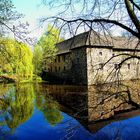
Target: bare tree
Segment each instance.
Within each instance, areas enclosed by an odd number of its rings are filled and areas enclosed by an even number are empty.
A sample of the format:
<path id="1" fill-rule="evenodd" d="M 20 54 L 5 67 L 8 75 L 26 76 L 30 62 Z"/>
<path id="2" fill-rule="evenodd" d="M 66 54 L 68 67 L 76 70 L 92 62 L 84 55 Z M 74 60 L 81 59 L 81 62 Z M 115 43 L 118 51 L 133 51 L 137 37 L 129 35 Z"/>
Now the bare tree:
<path id="1" fill-rule="evenodd" d="M 11 0 L 1 0 L 0 3 L 0 37 L 5 37 L 14 36 L 12 37 L 19 41 L 30 44 L 34 43 L 33 42 L 33 40 L 28 36 L 29 32 L 28 29 L 29 25 L 26 21 L 26 23 L 22 23 L 20 22 L 20 18 L 24 17 L 22 16 L 24 15 L 20 14 L 16 11 L 14 6 Z"/>
<path id="2" fill-rule="evenodd" d="M 80 29 L 80 26 L 84 26 L 87 29 L 92 29 L 96 31 L 102 31 L 102 33 L 108 34 L 114 29 L 114 25 L 128 32 L 133 36 L 138 37 L 136 38 L 140 39 L 140 34 L 139 36 L 140 30 L 140 20 L 139 22 L 140 14 L 140 3 L 139 1 L 127 0 L 105 0 L 107 1 L 99 0 L 92 0 L 94 1 L 88 0 L 71 0 L 61 1 L 63 0 L 55 1 L 51 1 L 42 0 L 43 3 L 52 7 L 50 8 L 58 8 L 60 12 L 55 16 L 50 18 L 52 19 L 56 22 L 61 21 L 61 27 L 67 26 L 70 29 L 75 29 L 75 33 L 79 27 Z M 74 31 L 70 31 L 73 32 L 74 34 Z M 43 19 L 46 20 L 46 18 Z"/>

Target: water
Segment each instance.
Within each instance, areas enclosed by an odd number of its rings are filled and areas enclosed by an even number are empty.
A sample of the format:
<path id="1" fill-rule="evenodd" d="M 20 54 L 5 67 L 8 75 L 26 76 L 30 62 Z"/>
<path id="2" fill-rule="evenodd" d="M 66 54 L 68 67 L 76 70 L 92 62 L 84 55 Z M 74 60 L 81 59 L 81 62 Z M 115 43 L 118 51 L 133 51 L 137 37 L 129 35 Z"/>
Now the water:
<path id="1" fill-rule="evenodd" d="M 5 140 L 44 140 L 48 139 L 51 140 L 62 140 L 69 139 L 78 140 L 76 139 L 83 140 L 88 139 L 92 136 L 91 135 L 79 122 L 72 117 L 65 113 L 61 111 L 60 112 L 61 108 L 57 101 L 54 100 L 50 95 L 48 90 L 44 86 L 44 88 L 40 85 L 24 84 L 16 86 L 12 85 L 1 85 L 1 89 L 2 89 L 0 93 L 1 97 L 0 102 L 0 139 Z"/>
<path id="2" fill-rule="evenodd" d="M 136 117 L 130 118 L 125 120 L 112 123 L 106 126 L 100 130 L 94 135 L 94 139 L 97 140 L 140 140 L 140 116 L 138 116 Z"/>
<path id="3" fill-rule="evenodd" d="M 86 87 L 82 87 L 64 86 L 54 86 L 56 85 L 51 86 L 42 84 L 23 84 L 15 86 L 13 85 L 2 85 L 1 83 L 0 88 L 0 140 L 140 140 L 140 116 L 135 117 L 128 119 L 111 123 L 107 125 L 95 133 L 91 133 L 76 120 L 72 116 L 67 114 L 68 112 L 68 104 L 65 106 L 60 105 L 57 101 L 61 102 L 60 103 L 65 101 L 70 102 L 69 96 L 63 96 L 64 92 L 71 94 L 76 98 L 71 98 L 73 103 L 78 97 L 75 97 L 75 93 L 79 92 L 84 93 L 86 92 Z M 85 94 L 83 94 L 85 101 Z M 83 103 L 83 98 L 80 98 L 82 101 Z"/>

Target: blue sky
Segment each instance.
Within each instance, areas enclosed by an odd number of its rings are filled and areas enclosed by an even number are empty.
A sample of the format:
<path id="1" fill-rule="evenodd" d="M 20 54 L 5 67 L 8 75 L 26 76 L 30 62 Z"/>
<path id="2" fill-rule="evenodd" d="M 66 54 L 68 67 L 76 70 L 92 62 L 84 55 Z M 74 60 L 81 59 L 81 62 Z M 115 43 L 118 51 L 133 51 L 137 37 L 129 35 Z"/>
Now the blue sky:
<path id="1" fill-rule="evenodd" d="M 51 14 L 51 10 L 47 7 L 42 4 L 41 5 L 41 0 L 12 0 L 13 3 L 15 7 L 18 12 L 24 15 L 24 18 L 21 19 L 22 22 L 28 22 L 30 24 L 29 29 L 31 32 L 31 36 L 39 38 L 38 37 L 43 33 L 47 26 L 47 25 L 40 26 L 39 19 L 42 17 L 49 17 Z"/>
<path id="2" fill-rule="evenodd" d="M 45 17 L 47 18 L 53 15 L 53 16 L 57 13 L 61 11 L 64 7 L 60 7 L 56 4 L 59 7 L 51 9 L 50 9 L 46 6 L 42 4 L 41 3 L 42 0 L 12 0 L 15 7 L 18 12 L 24 14 L 25 16 L 21 21 L 26 23 L 27 21 L 30 25 L 29 30 L 31 31 L 31 35 L 32 37 L 36 37 L 39 38 L 43 32 L 45 32 L 46 27 L 47 29 L 47 24 L 40 25 L 39 20 L 40 19 L 43 17 Z M 120 28 L 116 28 L 111 32 L 115 35 L 120 35 L 121 31 L 121 29 Z M 75 5 L 74 4 L 76 11 L 80 11 L 77 9 L 81 9 L 81 5 L 79 4 Z M 73 13 L 68 13 L 67 11 L 66 16 L 74 16 L 72 15 L 76 13 L 75 12 Z M 49 0 L 47 0 L 48 3 Z"/>

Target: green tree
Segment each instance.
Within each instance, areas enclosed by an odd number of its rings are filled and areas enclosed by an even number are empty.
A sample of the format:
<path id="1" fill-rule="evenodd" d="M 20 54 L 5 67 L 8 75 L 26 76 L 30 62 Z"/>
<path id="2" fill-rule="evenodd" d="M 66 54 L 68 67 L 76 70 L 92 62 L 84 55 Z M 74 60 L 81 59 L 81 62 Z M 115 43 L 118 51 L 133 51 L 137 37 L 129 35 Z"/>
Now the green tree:
<path id="1" fill-rule="evenodd" d="M 27 25 L 22 23 L 19 23 L 21 24 L 15 26 L 15 21 L 22 17 L 22 15 L 18 13 L 15 9 L 14 4 L 13 6 L 12 0 L 0 0 L 0 76 L 4 71 L 4 73 L 11 74 L 15 73 L 19 75 L 15 78 L 20 77 L 20 71 L 22 76 L 25 75 L 23 76 L 29 77 L 30 74 L 30 77 L 33 70 L 33 69 L 31 65 L 29 65 L 30 57 L 32 55 L 29 55 L 29 60 L 26 55 L 24 58 L 21 58 L 20 54 L 23 55 L 24 52 L 25 54 L 25 56 L 28 52 L 28 51 L 25 46 L 27 45 L 20 44 L 20 43 L 10 39 L 4 38 L 1 37 L 8 37 L 8 36 L 16 38 L 16 40 L 19 40 L 23 42 L 28 42 L 26 41 L 30 39 L 27 36 Z M 21 50 L 22 52 L 23 50 L 25 51 L 21 54 Z M 25 59 L 28 60 L 27 63 L 26 63 Z M 21 46 L 19 47 L 16 46 Z M 25 52 L 26 49 L 26 54 Z M 22 33 L 21 31 L 22 29 Z"/>
<path id="2" fill-rule="evenodd" d="M 43 51 L 41 46 L 37 45 L 36 45 L 34 49 L 33 58 L 34 72 L 34 74 L 39 75 L 40 75 L 42 71 L 43 59 Z"/>
<path id="3" fill-rule="evenodd" d="M 20 42 L 10 39 L 5 38 L 1 38 L 0 40 L 1 44 L 0 51 L 0 68 L 1 74 L 4 73 L 10 75 L 10 74 L 16 76 L 14 77 L 18 80 L 25 78 L 30 79 L 28 78 L 32 78 L 33 67 L 32 63 L 32 59 L 33 57 L 31 49 L 26 45 Z"/>
<path id="4" fill-rule="evenodd" d="M 56 55 L 57 51 L 56 46 L 55 48 L 55 44 L 65 39 L 61 38 L 60 39 L 59 33 L 60 35 L 60 30 L 57 28 L 55 28 L 50 25 L 49 24 L 46 32 L 45 32 L 39 40 L 37 44 L 36 44 L 34 48 L 33 63 L 35 68 L 34 69 L 34 73 L 39 75 L 42 71 L 43 70 L 45 70 L 47 64 L 48 66 L 54 59 Z"/>

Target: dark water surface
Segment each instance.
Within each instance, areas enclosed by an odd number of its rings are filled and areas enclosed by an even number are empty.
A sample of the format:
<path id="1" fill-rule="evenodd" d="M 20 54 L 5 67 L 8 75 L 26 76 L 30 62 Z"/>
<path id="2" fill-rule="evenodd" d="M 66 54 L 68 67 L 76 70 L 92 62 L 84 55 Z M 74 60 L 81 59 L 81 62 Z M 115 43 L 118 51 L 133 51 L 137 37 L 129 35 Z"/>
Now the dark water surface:
<path id="1" fill-rule="evenodd" d="M 61 94 L 66 92 L 71 94 L 75 97 L 74 95 L 79 92 L 84 93 L 86 92 L 86 87 L 82 87 L 64 86 L 52 86 L 41 84 L 31 84 L 9 85 L 2 85 L 1 83 L 0 88 L 0 140 L 140 140 L 140 118 L 139 116 L 129 119 L 112 123 L 106 126 L 94 134 L 85 129 L 78 121 L 65 112 L 69 112 L 67 109 L 67 104 L 64 106 L 60 105 L 62 101 L 66 100 L 67 102 L 71 102 L 68 96 L 63 99 Z M 78 102 L 77 96 L 76 99 L 72 97 L 72 102 Z M 51 94 L 55 94 L 54 98 Z M 56 101 L 59 100 L 60 104 Z"/>

